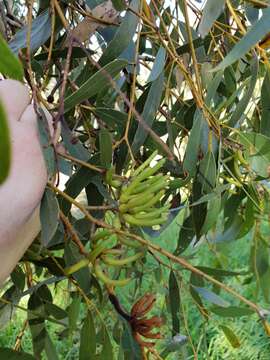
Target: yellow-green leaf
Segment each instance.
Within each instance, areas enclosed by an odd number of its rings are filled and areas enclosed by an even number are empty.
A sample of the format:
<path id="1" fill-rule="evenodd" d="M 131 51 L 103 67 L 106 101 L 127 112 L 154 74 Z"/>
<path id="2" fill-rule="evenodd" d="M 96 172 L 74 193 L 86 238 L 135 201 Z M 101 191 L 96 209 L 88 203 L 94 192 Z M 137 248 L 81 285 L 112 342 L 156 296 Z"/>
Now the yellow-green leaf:
<path id="1" fill-rule="evenodd" d="M 6 179 L 9 173 L 11 161 L 11 148 L 10 135 L 7 117 L 3 106 L 0 100 L 0 184 L 2 184 Z"/>
<path id="2" fill-rule="evenodd" d="M 18 59 L 12 52 L 6 42 L 0 34 L 0 55 L 1 53 L 0 62 L 0 73 L 10 78 L 21 81 L 23 80 L 23 74 L 24 76 L 23 68 L 21 63 Z"/>

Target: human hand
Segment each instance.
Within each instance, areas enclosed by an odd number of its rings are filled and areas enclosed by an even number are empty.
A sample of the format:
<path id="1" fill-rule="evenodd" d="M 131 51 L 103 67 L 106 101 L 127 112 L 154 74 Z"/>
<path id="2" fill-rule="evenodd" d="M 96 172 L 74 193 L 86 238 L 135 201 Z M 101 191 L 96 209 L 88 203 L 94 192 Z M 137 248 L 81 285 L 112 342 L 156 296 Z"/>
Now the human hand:
<path id="1" fill-rule="evenodd" d="M 0 99 L 6 112 L 10 129 L 12 149 L 10 174 L 6 180 L 0 187 L 0 284 L 6 279 L 31 243 L 37 235 L 40 229 L 39 212 L 40 203 L 47 181 L 47 171 L 39 139 L 37 124 L 37 117 L 31 104 L 27 88 L 17 81 L 11 80 L 2 80 L 0 83 Z"/>

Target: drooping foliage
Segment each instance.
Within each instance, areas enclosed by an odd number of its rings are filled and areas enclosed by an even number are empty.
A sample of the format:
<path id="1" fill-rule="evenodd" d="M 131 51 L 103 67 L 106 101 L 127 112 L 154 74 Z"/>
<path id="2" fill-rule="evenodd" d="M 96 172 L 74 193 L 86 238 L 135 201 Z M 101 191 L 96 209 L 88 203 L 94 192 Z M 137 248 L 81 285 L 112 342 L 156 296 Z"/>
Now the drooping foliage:
<path id="1" fill-rule="evenodd" d="M 33 344 L 33 356 L 6 348 L 0 348 L 0 356 L 23 359 L 40 358 L 44 353 L 49 360 L 65 358 L 55 350 L 59 345 L 50 330 L 50 323 L 57 324 L 60 339 L 68 339 L 75 359 L 173 359 L 177 357 L 203 359 L 211 353 L 211 335 L 204 329 L 208 321 L 224 334 L 229 346 L 236 349 L 242 346 L 241 335 L 233 331 L 233 318 L 253 316 L 269 336 L 268 312 L 262 308 L 270 305 L 269 239 L 264 226 L 269 217 L 270 133 L 270 86 L 269 39 L 270 9 L 267 1 L 207 1 L 203 8 L 200 3 L 188 1 L 136 0 L 129 1 L 115 0 L 105 2 L 98 0 L 72 1 L 40 0 L 38 4 L 30 0 L 26 3 L 4 1 L 0 8 L 0 71 L 3 77 L 24 81 L 32 92 L 40 127 L 40 137 L 48 169 L 49 181 L 41 203 L 41 232 L 3 287 L 0 308 L 1 326 L 28 295 L 25 311 L 28 322 L 16 344 L 16 350 L 20 350 L 23 333 L 29 326 Z M 44 107 L 52 114 L 55 126 L 61 124 L 61 144 L 54 146 L 44 125 Z M 0 150 L 10 147 L 4 111 L 0 111 Z M 245 255 L 244 268 L 233 266 L 230 255 L 236 251 L 238 241 L 244 238 L 247 251 L 237 254 L 240 260 Z M 8 176 L 9 160 L 0 153 L 0 183 Z M 189 335 L 195 333 L 189 307 L 200 316 L 196 339 Z M 249 299 L 241 295 L 245 287 L 251 287 Z M 204 257 L 196 256 L 203 247 Z"/>

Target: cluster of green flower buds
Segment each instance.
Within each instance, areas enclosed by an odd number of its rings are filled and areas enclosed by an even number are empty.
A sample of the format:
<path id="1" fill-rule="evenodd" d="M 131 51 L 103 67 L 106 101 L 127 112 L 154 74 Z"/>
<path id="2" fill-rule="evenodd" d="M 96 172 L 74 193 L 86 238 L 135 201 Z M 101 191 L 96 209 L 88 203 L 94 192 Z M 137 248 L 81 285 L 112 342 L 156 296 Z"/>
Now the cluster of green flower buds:
<path id="1" fill-rule="evenodd" d="M 168 217 L 169 205 L 158 207 L 157 206 L 164 195 L 168 183 L 169 177 L 157 172 L 165 164 L 165 159 L 158 161 L 155 166 L 150 167 L 152 160 L 157 156 L 157 152 L 155 152 L 131 174 L 131 180 L 127 185 L 122 186 L 119 201 L 119 211 L 121 220 L 122 220 L 132 226 L 153 226 L 162 224 L 166 222 Z"/>

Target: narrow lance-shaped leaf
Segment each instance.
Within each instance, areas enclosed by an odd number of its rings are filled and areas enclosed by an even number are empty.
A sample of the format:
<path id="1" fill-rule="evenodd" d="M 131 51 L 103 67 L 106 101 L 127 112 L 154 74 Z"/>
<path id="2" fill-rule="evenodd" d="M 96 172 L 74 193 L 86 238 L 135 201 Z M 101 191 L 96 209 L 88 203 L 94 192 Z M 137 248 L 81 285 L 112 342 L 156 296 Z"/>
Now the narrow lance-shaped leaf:
<path id="1" fill-rule="evenodd" d="M 229 121 L 229 125 L 230 127 L 234 127 L 237 123 L 237 122 L 241 120 L 246 109 L 249 103 L 255 88 L 257 80 L 259 66 L 259 62 L 257 58 L 258 57 L 254 57 L 251 63 L 250 69 L 251 75 L 250 82 L 248 83 L 246 92 L 237 105 Z"/>
<path id="2" fill-rule="evenodd" d="M 134 339 L 132 335 L 132 330 L 131 332 L 130 325 L 125 321 L 123 321 L 124 329 L 123 328 L 123 333 L 121 339 L 121 346 L 126 357 L 133 360 L 138 360 L 142 359 L 141 349 L 137 342 Z"/>
<path id="3" fill-rule="evenodd" d="M 236 61 L 242 57 L 254 46 L 269 32 L 270 14 L 270 8 L 268 8 L 263 11 L 263 14 L 259 21 L 254 24 L 247 33 L 243 37 L 233 48 L 229 53 L 222 61 L 213 71 L 217 71 L 225 68 L 232 64 Z"/>
<path id="4" fill-rule="evenodd" d="M 42 242 L 44 246 L 47 246 L 55 233 L 57 229 L 59 216 L 59 207 L 58 202 L 54 194 L 51 190 L 47 189 L 44 194 L 41 204 L 40 212 L 41 228 L 41 236 Z"/>
<path id="5" fill-rule="evenodd" d="M 172 335 L 178 334 L 180 331 L 180 292 L 177 280 L 175 275 L 173 271 L 170 272 L 169 281 L 169 295 L 171 312 L 172 320 Z"/>
<path id="6" fill-rule="evenodd" d="M 199 32 L 202 37 L 206 36 L 210 30 L 215 20 L 218 18 L 222 11 L 224 7 L 224 0 L 207 0 L 207 1 L 203 9 L 202 17 L 200 23 L 199 28 Z"/>
<path id="7" fill-rule="evenodd" d="M 193 124 L 188 141 L 188 143 L 186 149 L 184 161 L 183 165 L 185 172 L 186 170 L 191 177 L 195 175 L 199 152 L 202 139 L 203 122 L 205 121 L 203 117 L 203 115 L 201 111 L 197 111 L 195 114 Z"/>
<path id="8" fill-rule="evenodd" d="M 9 172 L 11 164 L 11 148 L 10 135 L 7 116 L 1 101 L 0 102 L 0 185 L 5 181 L 9 174 Z"/>
<path id="9" fill-rule="evenodd" d="M 230 304 L 219 296 L 211 291 L 205 288 L 194 286 L 193 285 L 194 290 L 207 301 L 208 301 L 212 303 L 221 307 L 228 307 Z"/>
<path id="10" fill-rule="evenodd" d="M 229 342 L 232 346 L 232 347 L 237 348 L 241 346 L 240 340 L 239 339 L 236 334 L 235 334 L 231 328 L 225 325 L 220 325 L 220 327 L 222 330 L 225 336 Z"/>
<path id="11" fill-rule="evenodd" d="M 36 50 L 48 40 L 51 34 L 51 16 L 48 9 L 46 10 L 38 16 L 32 21 L 31 32 L 30 50 L 32 51 Z M 18 53 L 20 49 L 23 49 L 27 47 L 27 39 L 28 27 L 27 25 L 17 32 L 15 36 L 9 44 L 12 51 L 16 54 Z"/>
<path id="12" fill-rule="evenodd" d="M 109 169 L 112 161 L 112 140 L 111 135 L 107 129 L 103 128 L 104 129 L 101 129 L 99 133 L 100 153 L 100 158 L 101 166 L 103 166 L 105 168 Z"/>
<path id="13" fill-rule="evenodd" d="M 103 66 L 109 62 L 119 57 L 120 54 L 127 48 L 129 44 L 132 40 L 136 30 L 138 22 L 138 17 L 132 12 L 128 10 L 120 26 L 111 42 L 109 44 L 107 48 L 104 52 L 99 62 L 100 65 Z M 129 6 L 137 13 L 139 6 L 139 0 L 133 0 Z M 121 0 L 116 0 L 119 1 Z"/>
<path id="14" fill-rule="evenodd" d="M 254 314 L 254 310 L 250 309 L 251 308 L 246 308 L 234 306 L 230 306 L 225 308 L 223 307 L 218 306 L 214 306 L 210 308 L 210 311 L 222 317 L 236 317 L 249 316 L 253 314 Z"/>
<path id="15" fill-rule="evenodd" d="M 262 109 L 261 122 L 261 127 L 260 131 L 263 135 L 270 136 L 270 71 L 268 70 L 265 75 L 265 76 L 261 90 L 261 105 Z"/>
<path id="16" fill-rule="evenodd" d="M 148 126 L 151 127 L 155 119 L 161 101 L 163 90 L 164 74 L 163 71 L 160 75 L 152 84 L 149 92 L 147 98 L 142 115 L 143 119 Z M 134 139 L 132 145 L 132 149 L 134 156 L 139 150 L 141 145 L 143 145 L 148 135 L 143 126 L 139 125 L 135 134 Z"/>
<path id="17" fill-rule="evenodd" d="M 123 60 L 115 60 L 108 64 L 98 71 L 93 75 L 76 91 L 65 99 L 64 103 L 65 109 L 65 113 L 71 109 L 83 101 L 84 101 L 95 95 L 99 92 L 103 91 L 110 83 L 110 79 L 114 79 L 127 64 L 127 62 Z"/>
<path id="18" fill-rule="evenodd" d="M 87 314 L 86 318 L 84 320 L 83 325 L 81 330 L 80 341 L 79 360 L 87 360 L 89 359 L 89 355 L 94 356 L 96 352 L 96 333 L 92 315 L 90 311 Z"/>
<path id="19" fill-rule="evenodd" d="M 161 46 L 158 51 L 154 62 L 153 67 L 150 74 L 148 79 L 147 82 L 152 82 L 156 80 L 159 76 L 163 70 L 165 65 L 166 55 L 166 50 Z"/>

